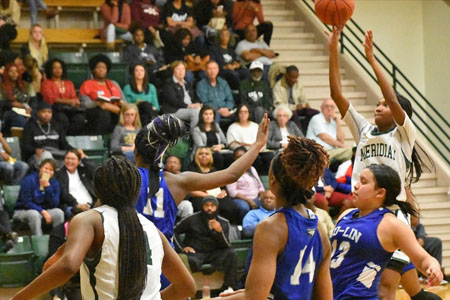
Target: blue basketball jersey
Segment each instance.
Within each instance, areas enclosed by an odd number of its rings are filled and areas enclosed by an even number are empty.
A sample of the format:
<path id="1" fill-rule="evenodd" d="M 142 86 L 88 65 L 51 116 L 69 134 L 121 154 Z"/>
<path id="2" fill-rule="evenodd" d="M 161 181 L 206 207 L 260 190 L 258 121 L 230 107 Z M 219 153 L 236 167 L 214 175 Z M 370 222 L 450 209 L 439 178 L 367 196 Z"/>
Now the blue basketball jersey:
<path id="1" fill-rule="evenodd" d="M 307 212 L 310 218 L 305 218 L 292 208 L 281 208 L 275 213 L 284 213 L 288 227 L 288 239 L 283 253 L 278 257 L 275 277 L 271 292 L 275 300 L 311 299 L 317 272 L 323 259 L 323 248 L 318 226 L 318 218 L 313 212 L 307 209 Z"/>
<path id="2" fill-rule="evenodd" d="M 391 213 L 391 211 L 385 208 L 378 208 L 366 216 L 360 217 L 355 217 L 359 210 L 352 211 L 343 217 L 337 224 L 332 234 L 331 241 L 333 250 L 331 259 L 330 268 L 333 286 L 334 299 L 378 299 L 378 289 L 381 275 L 393 253 L 385 251 L 381 245 L 377 235 L 377 229 L 380 222 L 386 213 Z"/>
<path id="3" fill-rule="evenodd" d="M 173 235 L 173 229 L 175 224 L 177 212 L 177 207 L 168 187 L 163 175 L 164 171 L 162 169 L 159 174 L 160 187 L 155 196 L 149 199 L 149 171 L 145 168 L 139 167 L 138 169 L 140 173 L 142 181 L 140 195 L 134 208 L 148 219 L 155 224 L 155 225 L 167 238 L 171 242 Z"/>

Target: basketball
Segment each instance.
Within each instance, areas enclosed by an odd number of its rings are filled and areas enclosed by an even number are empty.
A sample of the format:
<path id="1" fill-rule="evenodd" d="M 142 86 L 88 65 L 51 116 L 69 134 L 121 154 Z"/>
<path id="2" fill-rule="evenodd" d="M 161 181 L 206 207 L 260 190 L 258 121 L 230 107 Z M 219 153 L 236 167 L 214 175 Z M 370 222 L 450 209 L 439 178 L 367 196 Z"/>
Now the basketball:
<path id="1" fill-rule="evenodd" d="M 335 26 L 343 24 L 350 19 L 354 10 L 354 0 L 315 0 L 315 11 L 320 20 L 326 24 Z"/>

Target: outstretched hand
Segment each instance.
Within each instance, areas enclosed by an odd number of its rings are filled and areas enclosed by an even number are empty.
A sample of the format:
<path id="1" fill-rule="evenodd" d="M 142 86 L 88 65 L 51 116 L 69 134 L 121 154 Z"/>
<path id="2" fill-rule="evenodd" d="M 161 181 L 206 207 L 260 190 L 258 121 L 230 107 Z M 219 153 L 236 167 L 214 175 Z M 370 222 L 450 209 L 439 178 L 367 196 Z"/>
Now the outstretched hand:
<path id="1" fill-rule="evenodd" d="M 265 113 L 259 125 L 256 141 L 256 143 L 257 143 L 262 147 L 266 145 L 268 138 L 268 130 L 270 122 L 269 118 L 267 113 Z"/>
<path id="2" fill-rule="evenodd" d="M 365 34 L 365 39 L 364 46 L 366 57 L 371 64 L 374 60 L 375 59 L 373 51 L 373 34 L 371 30 L 367 30 Z"/>
<path id="3" fill-rule="evenodd" d="M 431 265 L 427 270 L 428 281 L 428 285 L 431 286 L 436 286 L 440 284 L 443 279 L 443 274 L 440 268 L 439 262 L 438 264 L 436 260 L 436 263 Z"/>
<path id="4" fill-rule="evenodd" d="M 328 45 L 329 49 L 337 49 L 340 38 L 340 36 L 343 30 L 345 25 L 341 25 L 337 26 L 333 26 L 332 30 L 332 34 L 327 31 L 325 31 L 326 36 L 327 34 L 328 40 Z"/>

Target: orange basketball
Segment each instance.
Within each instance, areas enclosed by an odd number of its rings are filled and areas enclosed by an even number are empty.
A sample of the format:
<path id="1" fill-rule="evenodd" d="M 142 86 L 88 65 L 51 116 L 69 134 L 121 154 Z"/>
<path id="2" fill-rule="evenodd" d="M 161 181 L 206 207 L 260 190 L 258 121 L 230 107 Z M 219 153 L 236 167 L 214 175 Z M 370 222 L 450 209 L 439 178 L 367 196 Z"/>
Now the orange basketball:
<path id="1" fill-rule="evenodd" d="M 325 23 L 329 25 L 338 25 L 345 24 L 346 21 L 350 19 L 354 10 L 354 0 L 315 0 L 315 11 L 320 20 Z"/>

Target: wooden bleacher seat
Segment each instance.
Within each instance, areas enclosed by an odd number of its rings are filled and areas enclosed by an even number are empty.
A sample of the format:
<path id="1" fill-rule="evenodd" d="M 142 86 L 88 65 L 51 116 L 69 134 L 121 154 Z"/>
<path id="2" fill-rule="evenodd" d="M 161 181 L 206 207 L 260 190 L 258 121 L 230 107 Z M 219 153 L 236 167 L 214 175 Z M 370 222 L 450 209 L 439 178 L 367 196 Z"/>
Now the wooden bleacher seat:
<path id="1" fill-rule="evenodd" d="M 79 50 L 88 47 L 106 48 L 106 43 L 99 39 L 95 39 L 96 36 L 100 34 L 98 29 L 57 29 L 49 28 L 44 30 L 44 35 L 48 44 L 50 48 L 75 48 Z M 29 33 L 29 29 L 25 28 L 19 28 L 17 38 L 12 42 L 12 46 L 20 47 L 20 46 L 28 41 Z M 116 44 L 122 43 L 122 41 L 117 39 Z"/>

